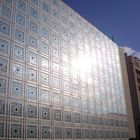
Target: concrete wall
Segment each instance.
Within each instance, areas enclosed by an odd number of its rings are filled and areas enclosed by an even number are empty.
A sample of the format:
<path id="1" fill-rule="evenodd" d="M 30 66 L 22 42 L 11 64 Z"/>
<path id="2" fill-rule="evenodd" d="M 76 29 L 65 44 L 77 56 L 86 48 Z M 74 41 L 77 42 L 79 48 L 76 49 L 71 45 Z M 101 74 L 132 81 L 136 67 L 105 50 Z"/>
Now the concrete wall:
<path id="1" fill-rule="evenodd" d="M 134 121 L 133 113 L 132 104 L 131 98 L 129 85 L 128 74 L 126 64 L 125 55 L 122 49 L 120 49 L 120 57 L 122 72 L 123 79 L 124 85 L 124 89 L 126 101 L 127 109 L 128 116 L 128 120 L 129 136 L 131 138 L 135 138 L 136 136 Z"/>

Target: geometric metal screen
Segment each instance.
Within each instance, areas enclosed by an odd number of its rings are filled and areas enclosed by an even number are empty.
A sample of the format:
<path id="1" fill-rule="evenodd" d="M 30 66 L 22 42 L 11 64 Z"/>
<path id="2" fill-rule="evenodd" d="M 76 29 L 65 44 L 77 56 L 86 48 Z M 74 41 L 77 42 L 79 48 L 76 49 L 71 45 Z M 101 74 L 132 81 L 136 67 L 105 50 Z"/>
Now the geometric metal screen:
<path id="1" fill-rule="evenodd" d="M 0 139 L 4 140 L 27 139 L 34 139 L 32 140 L 41 139 L 112 139 L 116 138 L 121 139 L 128 139 L 128 135 L 127 116 L 120 65 L 118 49 L 117 45 L 111 41 L 111 40 L 60 0 L 1 0 L 0 3 Z"/>

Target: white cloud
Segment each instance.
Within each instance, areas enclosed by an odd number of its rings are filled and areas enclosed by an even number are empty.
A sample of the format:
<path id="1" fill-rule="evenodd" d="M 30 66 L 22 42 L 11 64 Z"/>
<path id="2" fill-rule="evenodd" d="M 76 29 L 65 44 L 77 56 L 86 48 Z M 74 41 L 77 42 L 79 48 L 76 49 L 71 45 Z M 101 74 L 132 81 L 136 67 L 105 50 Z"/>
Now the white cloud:
<path id="1" fill-rule="evenodd" d="M 133 56 L 138 58 L 139 60 L 140 58 L 140 52 L 137 52 L 131 48 L 127 47 L 122 47 L 122 49 L 123 49 L 125 53 L 127 53 L 128 56 L 132 55 Z"/>
<path id="2" fill-rule="evenodd" d="M 136 52 L 134 56 L 140 59 L 140 52 Z"/>
<path id="3" fill-rule="evenodd" d="M 131 49 L 133 48 L 126 47 L 122 47 L 125 53 L 127 53 L 128 56 L 131 55 L 135 54 L 135 50 Z"/>

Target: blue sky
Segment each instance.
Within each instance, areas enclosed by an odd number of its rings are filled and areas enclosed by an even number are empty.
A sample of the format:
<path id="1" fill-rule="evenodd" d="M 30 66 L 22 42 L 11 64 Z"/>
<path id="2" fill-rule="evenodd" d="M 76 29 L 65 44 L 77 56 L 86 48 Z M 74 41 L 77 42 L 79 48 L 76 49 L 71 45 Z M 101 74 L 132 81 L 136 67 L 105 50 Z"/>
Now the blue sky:
<path id="1" fill-rule="evenodd" d="M 114 39 L 117 44 L 121 46 L 127 46 L 139 52 L 140 50 L 140 0 L 64 0 L 66 4 L 67 4 L 73 9 L 99 29 L 101 31 L 109 37 L 114 36 Z"/>

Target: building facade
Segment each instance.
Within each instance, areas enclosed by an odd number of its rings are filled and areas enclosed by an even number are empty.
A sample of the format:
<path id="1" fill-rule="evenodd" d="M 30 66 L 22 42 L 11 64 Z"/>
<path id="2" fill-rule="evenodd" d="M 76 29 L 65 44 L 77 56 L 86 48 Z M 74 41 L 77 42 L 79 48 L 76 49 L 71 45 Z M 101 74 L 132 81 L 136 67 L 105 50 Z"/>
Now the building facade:
<path id="1" fill-rule="evenodd" d="M 133 111 L 135 126 L 136 133 L 137 139 L 138 140 L 140 139 L 140 61 L 139 59 L 132 56 L 127 56 L 126 54 L 127 70 L 128 70 L 129 82 L 132 103 Z"/>
<path id="2" fill-rule="evenodd" d="M 127 140 L 129 136 L 128 131 L 128 124 L 123 82 L 118 46 L 105 35 L 60 0 L 1 0 L 0 3 L 0 140 L 28 139 L 83 139 L 108 139 Z"/>
<path id="3" fill-rule="evenodd" d="M 122 75 L 123 79 L 124 88 L 126 103 L 128 121 L 128 125 L 129 135 L 130 139 L 135 139 L 136 137 L 135 125 L 134 121 L 133 106 L 132 100 L 131 97 L 131 92 L 130 87 L 131 85 L 129 81 L 131 80 L 131 81 L 133 80 L 131 76 L 131 79 L 128 73 L 127 66 L 128 64 L 126 63 L 128 63 L 126 58 L 126 54 L 125 54 L 123 49 L 121 48 L 119 48 L 120 55 L 120 59 L 122 71 Z"/>

